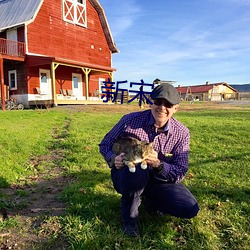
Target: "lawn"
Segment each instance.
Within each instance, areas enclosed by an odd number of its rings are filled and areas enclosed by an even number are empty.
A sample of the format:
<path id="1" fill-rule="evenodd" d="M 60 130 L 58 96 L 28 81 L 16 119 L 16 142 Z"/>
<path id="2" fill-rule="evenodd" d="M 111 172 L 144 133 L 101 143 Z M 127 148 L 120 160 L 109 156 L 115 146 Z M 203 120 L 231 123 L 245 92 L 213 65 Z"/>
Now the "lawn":
<path id="1" fill-rule="evenodd" d="M 193 106 L 186 104 L 175 116 L 190 129 L 191 136 L 190 167 L 186 178 L 183 183 L 192 191 L 199 203 L 200 211 L 197 217 L 190 220 L 176 218 L 169 216 L 149 216 L 142 205 L 140 209 L 140 216 L 139 223 L 142 234 L 141 238 L 131 239 L 122 234 L 120 218 L 120 195 L 113 190 L 108 167 L 99 152 L 98 144 L 103 137 L 122 116 L 131 110 L 120 106 L 100 108 L 96 107 L 55 108 L 48 110 L 32 110 L 0 112 L 1 123 L 0 128 L 0 206 L 3 211 L 7 210 L 11 216 L 2 219 L 0 223 L 0 230 L 4 236 L 0 244 L 6 244 L 6 240 L 15 240 L 11 236 L 18 235 L 20 240 L 23 236 L 23 244 L 33 249 L 170 249 L 250 249 L 250 191 L 249 184 L 250 168 L 249 143 L 250 109 L 237 107 L 220 108 L 203 104 Z M 55 217 L 48 214 L 41 214 L 25 219 L 37 222 L 39 217 L 40 224 L 35 227 L 30 227 L 24 232 L 24 218 L 20 219 L 17 212 L 12 214 L 12 210 L 19 211 L 14 199 L 10 199 L 5 189 L 14 185 L 19 196 L 25 194 L 23 185 L 35 185 L 28 177 L 45 173 L 47 169 L 52 169 L 60 167 L 64 175 L 73 179 L 62 191 L 57 194 L 60 200 L 66 204 L 66 212 Z M 50 154 L 59 151 L 62 157 L 52 163 L 44 161 L 34 170 L 33 158 Z M 36 236 L 40 241 L 24 240 L 26 231 Z M 55 178 L 50 176 L 49 180 L 55 183 Z M 139 110 L 138 106 L 134 106 L 134 110 Z M 56 248 L 60 243 L 62 247 Z"/>

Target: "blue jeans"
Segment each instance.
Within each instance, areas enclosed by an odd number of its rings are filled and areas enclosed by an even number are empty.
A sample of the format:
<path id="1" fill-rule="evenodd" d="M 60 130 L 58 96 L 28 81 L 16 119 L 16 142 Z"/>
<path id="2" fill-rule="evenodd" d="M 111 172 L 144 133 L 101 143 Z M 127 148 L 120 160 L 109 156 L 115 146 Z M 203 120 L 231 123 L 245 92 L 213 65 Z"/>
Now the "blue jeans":
<path id="1" fill-rule="evenodd" d="M 122 207 L 122 217 L 123 223 L 127 223 L 132 224 L 136 222 L 139 214 L 138 210 L 141 203 L 141 196 L 144 197 L 145 204 L 150 211 L 159 211 L 164 214 L 168 214 L 182 218 L 191 218 L 197 215 L 199 208 L 196 200 L 190 191 L 181 183 L 169 183 L 158 180 L 154 178 L 153 173 L 149 169 L 143 170 L 138 166 L 135 173 L 129 172 L 128 168 L 125 167 L 119 170 L 112 168 L 111 175 L 112 180 L 115 190 L 122 195 L 121 201 Z"/>

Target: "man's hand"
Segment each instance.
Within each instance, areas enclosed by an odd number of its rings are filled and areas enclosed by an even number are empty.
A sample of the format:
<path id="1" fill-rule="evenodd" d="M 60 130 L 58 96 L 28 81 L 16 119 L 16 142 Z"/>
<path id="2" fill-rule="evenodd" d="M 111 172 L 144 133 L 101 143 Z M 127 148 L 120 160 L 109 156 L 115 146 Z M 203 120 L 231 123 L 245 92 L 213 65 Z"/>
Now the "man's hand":
<path id="1" fill-rule="evenodd" d="M 154 168 L 157 168 L 159 166 L 160 162 L 160 160 L 158 158 L 158 153 L 155 151 L 153 151 L 147 158 L 146 160 L 147 164 Z"/>
<path id="2" fill-rule="evenodd" d="M 125 153 L 121 153 L 121 154 L 115 157 L 114 164 L 117 169 L 120 169 L 124 167 L 123 160 Z"/>

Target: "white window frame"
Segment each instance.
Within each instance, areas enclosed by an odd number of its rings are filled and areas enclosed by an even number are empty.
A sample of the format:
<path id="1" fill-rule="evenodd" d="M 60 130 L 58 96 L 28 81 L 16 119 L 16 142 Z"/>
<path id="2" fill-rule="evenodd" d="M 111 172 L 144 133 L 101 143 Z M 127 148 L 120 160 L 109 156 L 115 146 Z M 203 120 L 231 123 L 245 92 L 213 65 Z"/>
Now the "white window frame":
<path id="1" fill-rule="evenodd" d="M 83 96 L 82 92 L 83 93 L 82 75 L 81 74 L 73 73 L 72 74 L 72 86 L 73 96 L 79 97 L 78 98 Z M 75 87 L 74 89 L 74 78 L 77 78 L 78 80 L 78 91 L 76 94 L 74 91 Z"/>
<path id="2" fill-rule="evenodd" d="M 41 85 L 39 85 L 41 93 L 39 93 L 45 97 L 45 98 L 52 99 L 52 90 L 51 79 L 51 75 L 50 70 L 46 69 L 41 69 L 40 67 L 39 72 L 39 84 Z M 43 86 L 42 77 L 41 79 L 42 74 L 46 74 L 46 83 L 44 82 L 46 84 L 45 87 Z"/>
<path id="3" fill-rule="evenodd" d="M 86 4 L 86 0 L 62 0 L 63 12 L 63 19 L 66 23 L 67 22 L 81 26 L 86 28 L 87 26 Z"/>
<path id="4" fill-rule="evenodd" d="M 12 70 L 8 71 L 8 78 L 9 86 L 10 90 L 17 90 L 17 71 L 15 70 Z M 14 87 L 11 87 L 11 75 L 14 74 Z"/>
<path id="5" fill-rule="evenodd" d="M 106 79 L 104 78 L 99 78 L 99 95 L 101 95 L 103 91 L 103 88 L 101 87 L 105 87 L 104 81 L 106 81 Z"/>

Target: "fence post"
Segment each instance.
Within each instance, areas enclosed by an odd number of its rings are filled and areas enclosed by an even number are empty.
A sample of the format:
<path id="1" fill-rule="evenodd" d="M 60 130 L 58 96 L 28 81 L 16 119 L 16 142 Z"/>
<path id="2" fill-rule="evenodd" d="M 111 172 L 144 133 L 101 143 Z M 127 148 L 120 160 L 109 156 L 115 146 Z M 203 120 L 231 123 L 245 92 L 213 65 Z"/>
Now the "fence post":
<path id="1" fill-rule="evenodd" d="M 6 110 L 5 103 L 5 96 L 4 81 L 4 75 L 3 62 L 3 58 L 0 58 L 0 80 L 1 94 L 1 98 L 2 110 Z"/>

